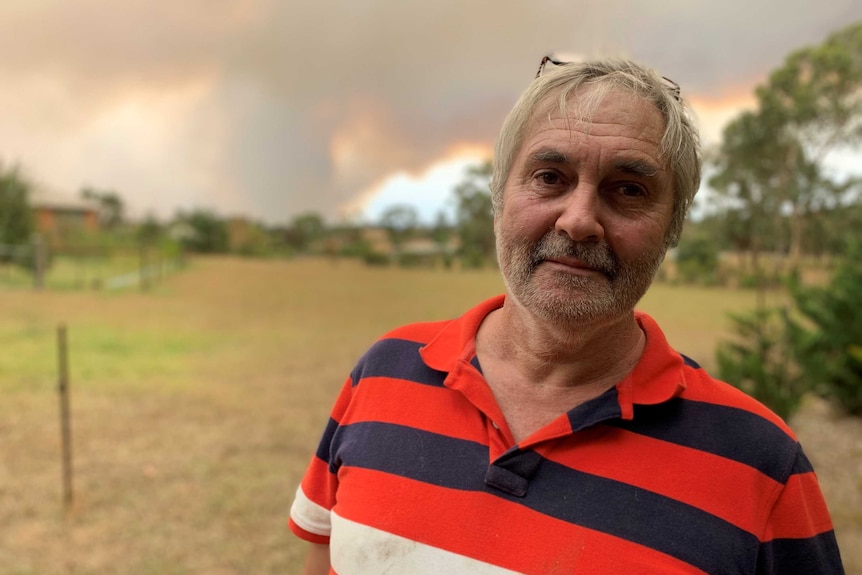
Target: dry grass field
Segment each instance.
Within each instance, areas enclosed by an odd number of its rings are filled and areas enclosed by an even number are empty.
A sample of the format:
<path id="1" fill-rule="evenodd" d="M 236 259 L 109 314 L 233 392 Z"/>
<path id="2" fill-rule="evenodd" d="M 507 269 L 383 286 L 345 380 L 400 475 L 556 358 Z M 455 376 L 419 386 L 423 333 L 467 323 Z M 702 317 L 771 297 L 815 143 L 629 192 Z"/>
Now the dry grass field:
<path id="1" fill-rule="evenodd" d="M 296 574 L 303 549 L 285 528 L 292 495 L 317 441 L 334 396 L 357 359 L 373 339 L 394 326 L 409 321 L 454 317 L 481 299 L 502 291 L 497 272 L 369 269 L 352 262 L 203 259 L 149 293 L 58 292 L 7 291 L 0 294 L 0 569 L 1 575 L 110 574 L 185 575 Z M 836 523 L 849 573 L 862 575 L 862 425 L 833 415 L 823 403 L 811 401 L 794 424 L 819 471 Z M 716 341 L 727 334 L 725 311 L 750 309 L 754 302 L 751 292 L 658 286 L 647 295 L 642 306 L 658 319 L 677 348 L 709 367 Z M 62 322 L 69 326 L 76 505 L 67 515 L 62 508 L 55 338 L 55 327 Z"/>

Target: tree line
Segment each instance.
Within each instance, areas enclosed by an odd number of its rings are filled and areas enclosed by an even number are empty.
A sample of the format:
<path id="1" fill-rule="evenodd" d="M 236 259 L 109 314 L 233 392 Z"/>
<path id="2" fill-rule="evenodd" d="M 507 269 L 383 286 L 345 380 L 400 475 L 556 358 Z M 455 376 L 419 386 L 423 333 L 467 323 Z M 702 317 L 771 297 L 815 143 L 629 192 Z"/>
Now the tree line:
<path id="1" fill-rule="evenodd" d="M 373 265 L 396 264 L 411 265 L 442 262 L 448 265 L 458 262 L 467 267 L 489 266 L 495 259 L 490 196 L 487 192 L 490 173 L 490 161 L 467 170 L 464 181 L 454 190 L 457 206 L 455 217 L 451 221 L 442 211 L 432 225 L 422 224 L 416 207 L 407 204 L 390 206 L 377 221 L 369 224 L 328 224 L 321 214 L 314 212 L 299 213 L 286 224 L 268 224 L 243 217 L 224 217 L 209 209 L 181 210 L 165 221 L 151 215 L 136 221 L 127 217 L 125 200 L 119 191 L 88 186 L 81 189 L 77 196 L 97 213 L 98 225 L 96 229 L 88 229 L 79 222 L 68 218 L 44 238 L 57 253 L 87 246 L 116 247 L 173 245 L 190 253 L 209 254 L 237 254 L 247 256 L 277 256 L 322 255 L 334 257 L 357 257 Z M 18 165 L 8 166 L 0 163 L 0 246 L 26 246 L 32 243 L 37 230 L 33 193 L 34 185 Z M 15 263 L 30 268 L 28 258 L 15 258 L 10 250 L 0 250 L 0 263 Z M 384 233 L 383 246 L 370 232 L 372 228 Z M 415 244 L 424 240 L 426 245 L 420 252 Z"/>

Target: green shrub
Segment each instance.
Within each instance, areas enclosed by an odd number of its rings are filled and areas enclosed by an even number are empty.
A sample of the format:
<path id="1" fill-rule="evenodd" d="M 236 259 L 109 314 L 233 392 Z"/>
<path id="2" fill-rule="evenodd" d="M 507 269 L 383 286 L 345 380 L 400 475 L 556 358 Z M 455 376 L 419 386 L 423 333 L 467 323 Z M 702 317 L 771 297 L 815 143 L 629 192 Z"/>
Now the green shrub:
<path id="1" fill-rule="evenodd" d="M 774 271 L 768 271 L 764 270 L 759 273 L 742 273 L 738 275 L 738 286 L 745 289 L 774 289 L 782 287 L 785 281 L 779 273 Z"/>
<path id="2" fill-rule="evenodd" d="M 685 283 L 700 283 L 711 285 L 719 283 L 718 269 L 719 265 L 719 251 L 717 243 L 705 237 L 687 239 L 680 243 L 676 250 L 677 276 L 679 280 Z"/>
<path id="3" fill-rule="evenodd" d="M 383 267 L 390 265 L 391 261 L 389 256 L 385 254 L 371 250 L 368 250 L 362 257 L 365 264 L 370 266 Z"/>
<path id="4" fill-rule="evenodd" d="M 796 331 L 790 327 L 786 309 L 758 309 L 751 313 L 731 316 L 737 337 L 734 341 L 724 341 L 719 344 L 716 355 L 719 378 L 736 386 L 766 405 L 786 420 L 797 410 L 805 393 L 811 389 L 810 381 L 800 371 L 791 360 L 796 346 Z"/>
<path id="5" fill-rule="evenodd" d="M 862 416 L 862 241 L 856 239 L 851 241 L 845 257 L 838 266 L 830 284 L 826 287 L 802 287 L 797 280 L 791 283 L 791 293 L 802 319 L 792 322 L 792 328 L 798 335 L 799 340 L 796 359 L 807 378 L 816 383 L 816 392 L 833 400 L 844 410 L 853 415 Z"/>
<path id="6" fill-rule="evenodd" d="M 760 309 L 748 315 L 733 317 L 736 341 L 720 343 L 717 351 L 718 377 L 739 387 L 764 403 L 786 419 L 795 411 L 805 393 L 813 392 L 833 401 L 848 414 L 862 417 L 862 291 L 862 240 L 853 240 L 828 287 L 806 287 L 801 285 L 797 277 L 791 277 L 789 287 L 793 305 L 792 310 Z"/>
<path id="7" fill-rule="evenodd" d="M 430 267 L 428 258 L 418 254 L 408 253 L 401 253 L 397 258 L 397 262 L 400 267 L 414 268 L 423 266 Z"/>

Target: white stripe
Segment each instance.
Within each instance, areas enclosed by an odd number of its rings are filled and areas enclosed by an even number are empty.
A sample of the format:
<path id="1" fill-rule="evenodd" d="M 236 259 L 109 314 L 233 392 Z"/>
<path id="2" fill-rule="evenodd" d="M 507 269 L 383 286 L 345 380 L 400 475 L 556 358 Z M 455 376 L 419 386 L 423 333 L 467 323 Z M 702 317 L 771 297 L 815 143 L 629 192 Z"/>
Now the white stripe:
<path id="1" fill-rule="evenodd" d="M 297 490 L 296 495 L 290 511 L 290 516 L 294 523 L 304 530 L 317 535 L 325 536 L 329 536 L 331 528 L 330 521 L 330 511 L 312 501 L 305 495 L 300 486 Z"/>
<path id="2" fill-rule="evenodd" d="M 330 545 L 331 565 L 339 575 L 379 575 L 383 573 L 390 575 L 513 575 L 517 572 L 421 543 L 346 519 L 332 513 L 332 533 Z"/>

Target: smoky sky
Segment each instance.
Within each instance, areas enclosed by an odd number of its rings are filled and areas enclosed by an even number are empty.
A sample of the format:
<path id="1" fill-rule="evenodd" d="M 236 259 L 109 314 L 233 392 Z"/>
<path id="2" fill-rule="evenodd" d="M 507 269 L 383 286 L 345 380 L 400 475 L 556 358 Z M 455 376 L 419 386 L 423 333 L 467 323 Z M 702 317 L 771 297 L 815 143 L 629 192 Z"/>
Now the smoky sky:
<path id="1" fill-rule="evenodd" d="M 276 223 L 313 209 L 335 220 L 349 200 L 399 170 L 419 172 L 461 145 L 491 146 L 504 117 L 546 53 L 627 56 L 648 64 L 675 80 L 689 97 L 718 100 L 748 93 L 794 49 L 822 41 L 831 32 L 862 18 L 862 4 L 856 0 L 807 1 L 585 0 L 371 1 L 187 0 L 179 3 L 132 0 L 6 0 L 0 7 L 0 161 L 20 164 L 33 179 L 74 195 L 83 184 L 118 190 L 133 210 L 170 214 L 177 207 L 205 207 L 227 214 L 239 213 Z"/>

